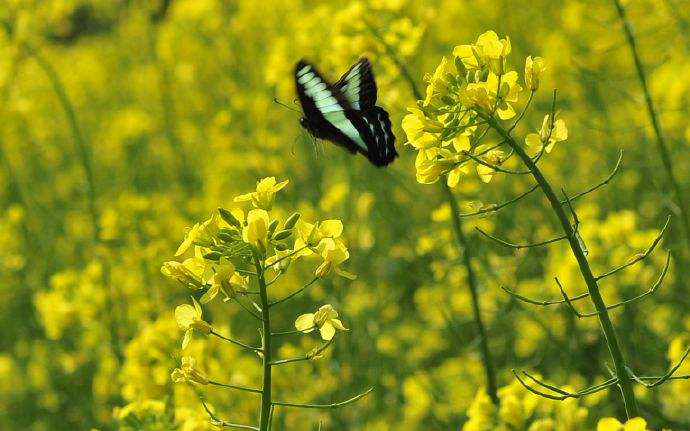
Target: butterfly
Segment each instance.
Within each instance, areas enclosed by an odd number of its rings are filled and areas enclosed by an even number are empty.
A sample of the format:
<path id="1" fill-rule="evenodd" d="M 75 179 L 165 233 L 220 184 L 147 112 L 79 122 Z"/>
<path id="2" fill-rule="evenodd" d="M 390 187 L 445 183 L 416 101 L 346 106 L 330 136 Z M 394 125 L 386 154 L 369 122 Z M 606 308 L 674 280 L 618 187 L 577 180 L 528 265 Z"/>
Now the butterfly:
<path id="1" fill-rule="evenodd" d="M 384 109 L 376 105 L 377 88 L 369 59 L 363 58 L 357 62 L 334 84 L 330 85 L 312 65 L 301 59 L 295 66 L 295 79 L 297 91 L 304 115 L 300 120 L 300 125 L 316 138 L 330 141 L 344 148 L 353 154 L 361 153 L 375 166 L 385 166 L 391 163 L 398 155 L 395 148 L 395 137 L 392 131 L 389 115 Z"/>

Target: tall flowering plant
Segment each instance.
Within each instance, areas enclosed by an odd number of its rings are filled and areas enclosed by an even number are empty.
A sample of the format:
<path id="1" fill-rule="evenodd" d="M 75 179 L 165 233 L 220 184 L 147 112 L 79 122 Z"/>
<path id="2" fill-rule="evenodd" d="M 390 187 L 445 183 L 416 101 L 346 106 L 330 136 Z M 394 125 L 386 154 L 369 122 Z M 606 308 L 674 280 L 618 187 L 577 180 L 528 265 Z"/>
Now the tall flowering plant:
<path id="1" fill-rule="evenodd" d="M 583 397 L 613 387 L 619 388 L 628 418 L 638 417 L 638 410 L 633 384 L 639 384 L 649 388 L 658 386 L 670 379 L 685 377 L 674 375 L 690 352 L 690 347 L 686 348 L 679 361 L 664 376 L 640 377 L 627 365 L 621 345 L 624 338 L 617 334 L 609 314 L 610 310 L 622 307 L 652 294 L 662 283 L 670 264 L 670 252 L 657 282 L 641 294 L 614 304 L 606 304 L 599 291 L 600 283 L 605 279 L 645 259 L 660 242 L 669 220 L 647 250 L 632 257 L 628 262 L 598 275 L 593 273 L 588 260 L 589 251 L 578 231 L 579 221 L 573 202 L 609 183 L 619 169 L 622 155 L 612 173 L 601 182 L 579 193 L 570 195 L 561 187 L 562 197 L 558 197 L 551 182 L 545 176 L 539 166 L 545 154 L 552 152 L 558 143 L 568 139 L 568 130 L 564 121 L 557 116 L 555 90 L 550 112 L 545 115 L 540 129 L 518 138 L 514 133 L 540 86 L 540 77 L 546 66 L 542 58 L 526 57 L 523 78 L 507 62 L 512 47 L 509 37 L 501 38 L 492 30 L 481 35 L 474 44 L 454 47 L 451 61 L 443 58 L 433 74 L 426 77 L 427 85 L 425 97 L 410 109 L 402 124 L 408 138 L 408 144 L 418 152 L 415 164 L 417 180 L 425 185 L 442 179 L 447 187 L 453 188 L 461 184 L 463 178 L 475 171 L 483 182 L 489 183 L 495 175 L 530 175 L 537 183 L 524 193 L 503 203 L 482 207 L 471 213 L 459 213 L 457 204 L 451 206 L 453 218 L 458 226 L 460 218 L 494 213 L 538 189 L 545 196 L 562 229 L 562 235 L 538 243 L 518 244 L 493 236 L 477 228 L 478 232 L 503 247 L 518 249 L 544 246 L 560 241 L 566 241 L 578 266 L 588 293 L 570 297 L 556 276 L 555 281 L 562 295 L 559 300 L 538 300 L 526 297 L 508 288 L 503 289 L 517 300 L 540 306 L 563 304 L 578 318 L 598 318 L 613 364 L 610 379 L 588 388 L 577 391 L 566 390 L 544 382 L 526 372 L 514 372 L 517 380 L 533 393 L 547 398 L 560 400 Z M 579 311 L 576 302 L 589 297 L 594 310 L 590 312 Z M 507 168 L 507 162 L 515 156 L 523 169 Z M 518 106 L 522 95 L 526 101 L 521 110 Z"/>
<path id="2" fill-rule="evenodd" d="M 254 192 L 237 196 L 234 201 L 241 204 L 248 203 L 251 207 L 246 211 L 239 208 L 228 210 L 221 208 L 207 220 L 190 227 L 176 254 L 180 259 L 164 263 L 162 273 L 193 291 L 191 303 L 179 305 L 175 310 L 175 318 L 183 331 L 182 350 L 187 347 L 195 334 L 216 337 L 255 354 L 262 364 L 262 383 L 260 387 L 247 387 L 216 382 L 197 367 L 195 357 L 183 356 L 180 367 L 172 372 L 172 381 L 201 385 L 215 385 L 260 396 L 258 426 L 233 423 L 217 417 L 201 398 L 213 424 L 223 427 L 232 427 L 265 431 L 270 428 L 274 407 L 279 406 L 295 408 L 334 408 L 354 402 L 367 395 L 371 389 L 342 402 L 327 404 L 301 404 L 275 400 L 272 391 L 272 369 L 277 366 L 320 358 L 322 352 L 334 342 L 337 333 L 348 330 L 339 318 L 338 312 L 329 304 L 322 305 L 317 311 L 297 316 L 292 330 L 276 331 L 271 325 L 271 316 L 278 307 L 330 274 L 337 274 L 351 279 L 356 277 L 341 267 L 349 259 L 349 252 L 342 238 L 343 226 L 341 220 L 325 220 L 313 223 L 304 222 L 296 212 L 283 221 L 272 218 L 271 212 L 276 193 L 285 187 L 289 181 L 277 182 L 272 176 L 259 181 Z M 260 336 L 258 346 L 223 335 L 203 317 L 203 306 L 217 298 L 241 306 L 251 320 L 258 323 Z M 293 263 L 307 256 L 316 256 L 320 263 L 315 267 L 312 279 L 300 288 L 283 297 L 275 298 L 270 289 Z M 275 358 L 272 343 L 274 337 L 305 334 L 316 330 L 323 342 L 320 347 L 294 358 Z"/>

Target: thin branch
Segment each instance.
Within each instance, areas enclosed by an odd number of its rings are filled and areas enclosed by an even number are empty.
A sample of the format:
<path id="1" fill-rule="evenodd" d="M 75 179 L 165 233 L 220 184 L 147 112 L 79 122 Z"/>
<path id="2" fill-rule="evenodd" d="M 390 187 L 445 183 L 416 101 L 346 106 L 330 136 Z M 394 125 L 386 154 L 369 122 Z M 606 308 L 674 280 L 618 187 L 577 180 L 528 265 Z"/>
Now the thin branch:
<path id="1" fill-rule="evenodd" d="M 572 393 L 561 389 L 555 386 L 546 383 L 541 381 L 523 370 L 524 375 L 537 384 L 543 387 L 551 390 L 557 393 L 570 397 L 577 398 L 586 395 L 594 393 L 604 389 L 617 383 L 617 378 L 615 377 L 609 379 L 604 382 L 597 384 L 585 389 Z"/>
<path id="2" fill-rule="evenodd" d="M 595 280 L 599 280 L 614 274 L 625 269 L 646 258 L 655 248 L 660 241 L 670 222 L 671 216 L 669 216 L 666 221 L 661 231 L 647 250 L 643 253 L 638 255 L 627 263 L 605 273 L 596 277 L 595 276 Z"/>
<path id="3" fill-rule="evenodd" d="M 269 304 L 269 307 L 272 307 L 288 300 L 297 295 L 303 291 L 318 280 L 319 278 L 320 277 L 316 277 L 313 279 L 308 283 L 296 291 L 292 293 L 281 299 L 274 301 Z"/>
<path id="4" fill-rule="evenodd" d="M 373 391 L 373 386 L 367 390 L 347 400 L 335 403 L 327 404 L 301 404 L 281 402 L 272 402 L 273 405 L 289 407 L 301 408 L 312 409 L 326 409 L 337 408 L 348 404 L 353 403 L 364 397 Z"/>
<path id="5" fill-rule="evenodd" d="M 474 228 L 481 233 L 481 234 L 505 247 L 516 249 L 521 249 L 525 248 L 536 247 L 545 245 L 562 240 L 567 239 L 566 235 L 561 236 L 544 241 L 536 243 L 526 244 L 514 244 L 493 236 L 485 232 L 478 227 Z"/>
<path id="6" fill-rule="evenodd" d="M 555 281 L 558 286 L 561 293 L 563 297 L 565 302 L 573 313 L 579 318 L 585 317 L 586 316 L 582 314 L 577 311 L 571 302 L 564 290 L 560 282 L 557 277 L 554 277 Z M 598 312 L 595 312 L 590 315 L 595 316 L 599 314 Z M 590 314 L 589 312 L 588 315 Z"/>
<path id="7" fill-rule="evenodd" d="M 558 395 L 549 394 L 538 390 L 530 386 L 521 378 L 517 372 L 513 369 L 512 371 L 518 381 L 529 391 L 545 398 L 561 401 L 570 398 L 578 398 L 598 392 L 618 383 L 618 378 L 612 378 L 602 383 L 598 384 L 577 392 L 571 392 L 565 391 L 555 386 L 544 383 L 524 371 L 522 373 L 528 378 L 538 385 L 560 394 Z"/>
<path id="8" fill-rule="evenodd" d="M 633 372 L 628 367 L 628 372 L 635 381 L 643 385 L 648 388 L 651 388 L 659 386 L 671 378 L 674 373 L 678 370 L 685 360 L 690 353 L 690 346 L 688 346 L 680 359 L 675 366 L 670 369 L 667 373 L 652 383 L 645 383 L 642 379 L 635 376 Z M 685 377 L 684 375 L 680 377 Z"/>
<path id="9" fill-rule="evenodd" d="M 634 297 L 614 304 L 606 307 L 607 310 L 614 309 L 641 299 L 654 293 L 662 283 L 667 273 L 669 267 L 670 265 L 671 253 L 669 250 L 663 270 L 656 282 L 646 291 Z M 572 299 L 567 296 L 559 281 L 556 276 L 555 280 L 563 296 L 564 301 L 577 316 L 577 318 L 598 316 L 601 312 L 595 312 L 581 313 L 577 311 L 571 303 Z M 576 298 L 581 299 L 584 295 L 580 295 Z"/>
<path id="10" fill-rule="evenodd" d="M 262 321 L 262 318 L 245 305 L 235 296 L 231 296 L 231 299 L 235 301 L 242 308 L 256 319 L 259 321 Z"/>
<path id="11" fill-rule="evenodd" d="M 539 188 L 539 185 L 535 185 L 527 191 L 510 200 L 503 203 L 487 207 L 476 211 L 471 213 L 460 213 L 459 216 L 462 217 L 470 217 L 486 213 L 499 211 L 501 209 L 509 205 L 518 201 L 531 193 Z"/>
<path id="12" fill-rule="evenodd" d="M 506 169 L 494 164 L 485 161 L 478 157 L 471 154 L 467 151 L 462 151 L 463 155 L 471 159 L 477 163 L 483 165 L 492 169 L 495 171 L 509 174 L 520 175 L 527 175 L 532 173 L 528 170 L 518 171 L 514 170 Z"/>
<path id="13" fill-rule="evenodd" d="M 309 247 L 310 246 L 306 245 L 296 250 L 294 250 L 290 253 L 277 259 L 277 260 L 267 265 L 265 265 L 264 270 L 265 270 L 281 262 L 285 259 L 289 258 L 298 253 Z"/>
<path id="14" fill-rule="evenodd" d="M 622 161 L 623 155 L 623 150 L 620 150 L 619 157 L 615 166 L 611 173 L 604 180 L 597 184 L 584 191 L 577 194 L 569 198 L 573 201 L 590 193 L 608 184 L 612 180 L 619 170 Z M 567 204 L 567 200 L 563 199 L 560 204 L 564 205 Z"/>
<path id="15" fill-rule="evenodd" d="M 311 330 L 316 329 L 316 327 L 313 327 L 302 330 L 294 330 L 279 332 L 274 332 L 270 335 L 275 336 L 288 335 L 300 333 L 304 333 Z"/>
<path id="16" fill-rule="evenodd" d="M 233 339 L 224 336 L 218 333 L 213 330 L 211 330 L 210 334 L 229 342 L 252 351 L 257 352 L 259 352 L 263 349 L 255 347 L 254 347 Z"/>
<path id="17" fill-rule="evenodd" d="M 226 384 L 209 380 L 208 383 L 209 384 L 221 387 L 224 387 L 238 390 L 255 393 L 262 394 L 262 391 L 259 389 L 257 389 L 241 386 L 229 384 Z"/>
<path id="18" fill-rule="evenodd" d="M 529 95 L 528 99 L 522 111 L 512 125 L 507 131 L 508 133 L 512 132 L 524 116 L 533 99 L 533 97 L 536 91 L 532 90 Z"/>
<path id="19" fill-rule="evenodd" d="M 199 391 L 195 390 L 196 393 L 206 412 L 209 416 L 211 420 L 211 424 L 218 427 L 222 428 L 226 427 L 230 428 L 245 429 L 259 431 L 258 427 L 247 425 L 233 423 L 220 419 L 211 411 L 207 405 L 203 396 Z"/>
<path id="20" fill-rule="evenodd" d="M 309 352 L 305 355 L 301 357 L 272 361 L 270 364 L 271 366 L 276 365 L 281 365 L 294 362 L 307 361 L 314 359 L 316 357 L 327 348 L 328 348 L 334 339 L 329 340 L 329 341 L 318 348 Z"/>
<path id="21" fill-rule="evenodd" d="M 509 289 L 502 285 L 498 286 L 507 293 L 513 297 L 523 302 L 535 305 L 546 306 L 564 303 L 566 300 L 536 300 L 519 294 Z M 576 297 L 570 298 L 571 301 L 575 301 L 587 297 L 589 293 L 585 293 L 580 295 Z"/>

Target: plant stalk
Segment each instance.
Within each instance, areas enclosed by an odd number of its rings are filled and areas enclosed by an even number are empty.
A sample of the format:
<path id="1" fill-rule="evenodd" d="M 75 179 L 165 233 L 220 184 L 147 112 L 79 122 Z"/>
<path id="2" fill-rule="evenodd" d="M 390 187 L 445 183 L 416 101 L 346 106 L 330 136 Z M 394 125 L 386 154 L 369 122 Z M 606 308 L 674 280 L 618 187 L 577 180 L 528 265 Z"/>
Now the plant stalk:
<path id="1" fill-rule="evenodd" d="M 254 258 L 258 281 L 261 304 L 262 316 L 262 348 L 261 352 L 263 357 L 262 369 L 263 377 L 261 401 L 259 431 L 268 431 L 270 426 L 270 416 L 272 404 L 272 387 L 271 342 L 272 338 L 270 322 L 270 306 L 267 293 L 267 285 L 265 279 L 264 270 L 259 256 L 255 253 Z"/>
<path id="2" fill-rule="evenodd" d="M 442 187 L 446 195 L 451 208 L 451 214 L 452 224 L 457 243 L 458 250 L 463 259 L 463 263 L 467 272 L 467 281 L 470 292 L 475 324 L 477 328 L 480 344 L 480 348 L 486 377 L 487 393 L 491 399 L 494 405 L 499 405 L 499 400 L 497 394 L 497 387 L 496 376 L 492 359 L 489 348 L 485 326 L 481 318 L 480 301 L 478 293 L 476 276 L 471 264 L 471 252 L 461 226 L 460 211 L 458 203 L 447 183 L 445 177 L 441 179 Z"/>
<path id="3" fill-rule="evenodd" d="M 606 305 L 600 294 L 597 282 L 592 272 L 587 259 L 579 243 L 574 230 L 559 200 L 551 186 L 533 160 L 503 127 L 494 118 L 488 118 L 489 123 L 511 147 L 529 169 L 548 200 L 560 223 L 570 245 L 572 251 L 577 261 L 582 275 L 586 283 L 589 295 L 597 311 L 599 320 L 604 334 L 613 363 L 618 383 L 623 399 L 627 417 L 631 418 L 639 416 L 631 378 L 628 373 L 622 351 L 612 323 L 609 316 Z"/>
<path id="4" fill-rule="evenodd" d="M 667 176 L 667 180 L 672 190 L 679 209 L 681 221 L 684 230 L 687 252 L 690 252 L 690 217 L 688 214 L 685 197 L 678 181 L 675 176 L 672 160 L 652 98 L 649 89 L 645 72 L 637 47 L 635 38 L 631 24 L 627 17 L 625 9 L 620 0 L 613 0 L 619 17 L 622 23 L 627 43 L 630 49 L 634 62 L 636 71 L 644 96 L 645 103 L 649 118 L 656 136 L 657 148 L 660 156 Z"/>

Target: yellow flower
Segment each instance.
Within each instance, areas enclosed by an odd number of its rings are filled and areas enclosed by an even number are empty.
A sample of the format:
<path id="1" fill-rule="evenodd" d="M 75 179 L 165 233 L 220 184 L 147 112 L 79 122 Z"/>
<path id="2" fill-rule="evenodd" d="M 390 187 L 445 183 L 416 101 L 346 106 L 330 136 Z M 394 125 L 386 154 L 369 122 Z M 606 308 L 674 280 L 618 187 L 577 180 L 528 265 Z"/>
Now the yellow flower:
<path id="1" fill-rule="evenodd" d="M 624 424 L 623 424 L 614 418 L 609 417 L 599 420 L 597 427 L 597 431 L 647 431 L 647 423 L 643 418 L 639 417 L 633 418 L 629 420 Z"/>
<path id="2" fill-rule="evenodd" d="M 340 330 L 347 331 L 348 329 L 344 327 L 341 321 L 337 319 L 338 314 L 329 303 L 319 308 L 318 312 L 304 314 L 298 317 L 295 322 L 295 328 L 299 331 L 306 333 L 308 333 L 318 328 L 320 332 L 322 339 L 328 341 L 332 339 L 335 334 L 336 330 Z"/>
<path id="3" fill-rule="evenodd" d="M 260 243 L 264 248 L 267 244 L 268 235 L 269 215 L 264 209 L 252 209 L 247 215 L 246 225 L 243 228 L 243 241 L 247 243 L 256 245 Z"/>
<path id="4" fill-rule="evenodd" d="M 214 239 L 217 235 L 219 230 L 219 220 L 218 215 L 214 213 L 211 218 L 201 223 L 197 223 L 191 228 L 187 232 L 184 240 L 177 250 L 174 256 L 178 256 L 186 252 L 192 244 L 204 247 L 209 247 L 214 244 Z"/>
<path id="5" fill-rule="evenodd" d="M 528 56 L 525 63 L 525 76 L 524 76 L 526 87 L 532 91 L 536 91 L 539 87 L 539 78 L 541 74 L 545 69 L 545 63 L 542 57 L 537 57 L 533 58 L 530 56 Z"/>
<path id="6" fill-rule="evenodd" d="M 185 304 L 176 307 L 175 312 L 175 318 L 180 328 L 184 330 L 185 333 L 182 344 L 182 348 L 185 349 L 191 339 L 193 330 L 199 330 L 202 334 L 207 335 L 212 332 L 212 326 L 202 319 L 202 310 L 200 305 L 193 297 L 192 299 L 193 305 Z"/>
<path id="7" fill-rule="evenodd" d="M 201 254 L 201 248 L 195 247 L 195 256 L 185 259 L 182 263 L 175 261 L 171 261 L 165 262 L 161 268 L 161 272 L 166 276 L 174 279 L 184 284 L 188 287 L 194 289 L 201 289 L 205 283 L 205 274 L 207 266 Z"/>
<path id="8" fill-rule="evenodd" d="M 501 120 L 507 120 L 517 115 L 512 105 L 517 102 L 522 88 L 518 83 L 518 75 L 516 71 L 511 71 L 500 76 L 500 87 L 496 95 L 496 91 L 499 84 L 499 77 L 491 72 L 487 78 L 487 85 L 491 92 L 492 106 L 496 105 L 496 112 Z M 500 101 L 495 105 L 496 96 Z"/>
<path id="9" fill-rule="evenodd" d="M 345 246 L 341 241 L 330 238 L 324 238 L 319 244 L 317 249 L 323 260 L 322 264 L 315 270 L 315 275 L 320 278 L 324 277 L 329 274 L 331 270 L 335 271 L 337 274 L 350 279 L 356 278 L 356 276 L 339 268 L 339 265 L 349 258 L 349 252 Z"/>
<path id="10" fill-rule="evenodd" d="M 439 121 L 428 119 L 422 110 L 416 107 L 408 108 L 409 113 L 403 118 L 402 125 L 409 141 L 405 144 L 411 145 L 417 149 L 422 149 L 436 146 L 440 143 L 439 138 L 435 135 L 442 132 L 444 128 L 443 124 Z"/>
<path id="11" fill-rule="evenodd" d="M 276 250 L 275 254 L 266 259 L 266 266 L 271 268 L 276 271 L 286 271 L 292 261 L 293 260 L 289 257 L 293 252 L 293 250 L 287 249 L 285 250 Z M 277 265 L 273 263 L 278 262 Z"/>
<path id="12" fill-rule="evenodd" d="M 456 46 L 453 51 L 453 55 L 462 61 L 462 63 L 469 71 L 481 69 L 483 65 L 488 65 L 490 70 L 495 74 L 499 74 L 503 73 L 505 58 L 511 51 L 510 38 L 500 39 L 494 31 L 487 31 L 478 37 L 476 44 L 472 45 L 464 45 Z"/>
<path id="13" fill-rule="evenodd" d="M 540 152 L 543 144 L 545 147 L 545 152 L 550 153 L 556 143 L 567 140 L 568 136 L 568 130 L 563 119 L 556 120 L 553 125 L 553 129 L 551 132 L 551 117 L 548 113 L 544 118 L 540 132 L 528 134 L 525 138 L 525 142 L 533 154 Z"/>
<path id="14" fill-rule="evenodd" d="M 489 69 L 495 74 L 502 74 L 504 70 L 505 57 L 511 53 L 511 45 L 510 40 L 507 36 L 505 39 L 499 39 L 498 35 L 492 31 L 487 31 L 478 37 L 476 45 L 480 54 L 480 57 L 489 65 Z"/>
<path id="15" fill-rule="evenodd" d="M 486 165 L 478 164 L 477 167 L 477 172 L 481 180 L 485 183 L 489 183 L 493 177 L 496 172 L 494 169 Z M 488 153 L 482 158 L 485 161 L 494 165 L 499 165 L 502 163 L 504 154 L 502 150 L 493 150 Z"/>
<path id="16" fill-rule="evenodd" d="M 343 229 L 343 225 L 341 221 L 336 219 L 330 219 L 314 224 L 299 220 L 296 225 L 297 237 L 294 244 L 294 253 L 292 259 L 296 259 L 301 256 L 307 256 L 313 254 L 320 243 L 323 239 L 328 238 L 335 239 L 341 236 Z"/>
<path id="17" fill-rule="evenodd" d="M 189 356 L 182 357 L 182 363 L 180 368 L 175 368 L 171 375 L 173 382 L 178 383 L 188 382 L 189 383 L 195 383 L 205 385 L 209 383 L 209 380 L 206 375 L 195 367 L 196 362 L 194 358 Z"/>
<path id="18" fill-rule="evenodd" d="M 533 422 L 532 423 L 527 431 L 555 431 L 555 425 L 554 420 L 550 418 L 544 419 L 538 419 Z"/>
<path id="19" fill-rule="evenodd" d="M 433 148 L 426 151 L 420 151 L 417 156 L 415 163 L 417 181 L 422 184 L 428 184 L 435 183 L 443 175 L 453 170 L 458 161 L 451 152 L 442 148 Z"/>
<path id="20" fill-rule="evenodd" d="M 257 208 L 265 210 L 271 210 L 275 194 L 275 193 L 283 188 L 288 184 L 289 180 L 287 180 L 277 183 L 275 177 L 268 177 L 261 180 L 257 183 L 256 191 L 254 192 L 235 197 L 233 201 L 238 202 L 251 201 L 253 205 Z"/>
<path id="21" fill-rule="evenodd" d="M 200 299 L 200 303 L 206 303 L 210 301 L 227 285 L 229 285 L 231 279 L 235 273 L 235 266 L 225 258 L 221 258 L 218 264 L 212 265 L 213 273 L 211 280 L 211 286 Z"/>
<path id="22" fill-rule="evenodd" d="M 429 79 L 428 85 L 426 89 L 426 97 L 423 103 L 425 107 L 430 105 L 434 107 L 440 107 L 440 99 L 444 96 L 448 94 L 449 90 L 446 75 L 448 73 L 447 66 L 447 61 L 444 55 L 441 62 L 437 67 L 434 73 Z"/>

